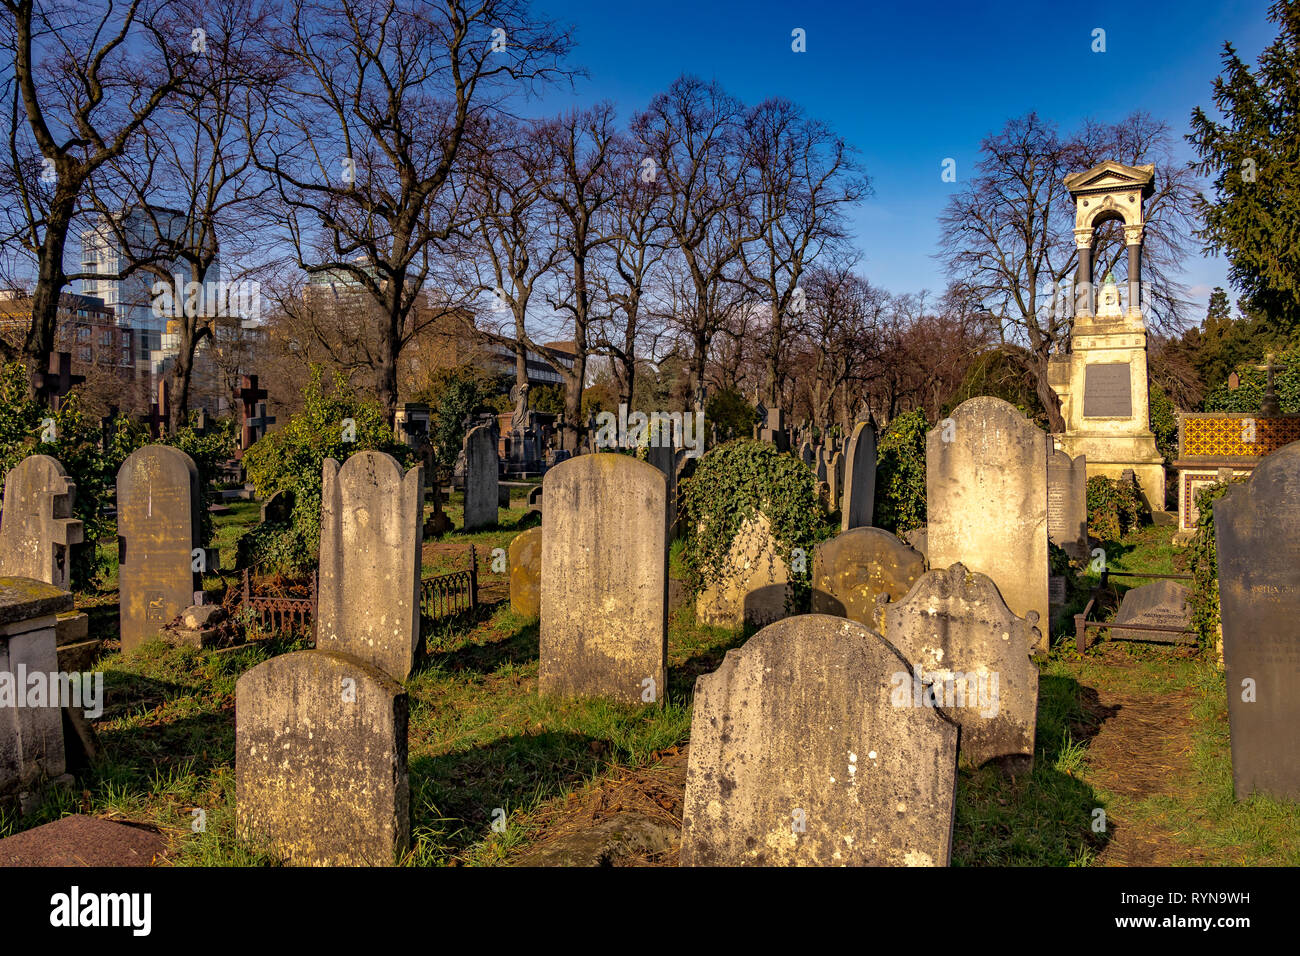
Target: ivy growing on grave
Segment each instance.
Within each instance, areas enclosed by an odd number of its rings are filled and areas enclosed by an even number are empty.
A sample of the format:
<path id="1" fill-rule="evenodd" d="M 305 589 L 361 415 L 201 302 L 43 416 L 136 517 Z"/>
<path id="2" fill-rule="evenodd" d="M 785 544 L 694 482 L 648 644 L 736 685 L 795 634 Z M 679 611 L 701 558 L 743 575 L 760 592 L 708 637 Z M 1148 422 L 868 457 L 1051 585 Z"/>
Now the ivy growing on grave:
<path id="1" fill-rule="evenodd" d="M 1246 480 L 1245 476 L 1211 484 L 1198 491 L 1195 496 L 1195 503 L 1198 510 L 1197 530 L 1188 550 L 1193 581 L 1188 599 L 1191 610 L 1191 626 L 1196 632 L 1202 647 L 1213 648 L 1217 639 L 1220 616 L 1220 609 L 1217 576 L 1217 549 L 1213 516 L 1213 503 L 1226 495 L 1233 485 Z"/>
<path id="2" fill-rule="evenodd" d="M 812 471 L 801 461 L 765 442 L 748 439 L 737 439 L 718 446 L 699 459 L 695 474 L 682 482 L 681 494 L 688 533 L 682 551 L 682 561 L 687 573 L 687 584 L 694 593 L 719 583 L 732 543 L 745 523 L 761 512 L 767 519 L 779 552 L 791 566 L 790 577 L 793 609 L 804 608 L 809 598 L 812 555 L 823 522 Z M 798 547 L 806 557 L 802 569 L 795 569 L 790 558 Z"/>

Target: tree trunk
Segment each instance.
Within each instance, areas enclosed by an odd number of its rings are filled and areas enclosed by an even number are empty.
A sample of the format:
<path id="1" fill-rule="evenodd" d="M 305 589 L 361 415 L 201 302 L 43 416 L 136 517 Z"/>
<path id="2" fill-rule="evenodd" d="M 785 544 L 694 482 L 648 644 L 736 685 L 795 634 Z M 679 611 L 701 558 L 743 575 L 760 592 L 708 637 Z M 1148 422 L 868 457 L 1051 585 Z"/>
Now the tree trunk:
<path id="1" fill-rule="evenodd" d="M 37 399 L 36 377 L 49 369 L 57 323 L 60 296 L 67 280 L 63 265 L 67 234 L 73 210 L 74 197 L 66 197 L 59 200 L 51 209 L 39 258 L 38 279 L 33 293 L 31 323 L 24 343 L 23 354 L 28 367 L 29 398 Z"/>

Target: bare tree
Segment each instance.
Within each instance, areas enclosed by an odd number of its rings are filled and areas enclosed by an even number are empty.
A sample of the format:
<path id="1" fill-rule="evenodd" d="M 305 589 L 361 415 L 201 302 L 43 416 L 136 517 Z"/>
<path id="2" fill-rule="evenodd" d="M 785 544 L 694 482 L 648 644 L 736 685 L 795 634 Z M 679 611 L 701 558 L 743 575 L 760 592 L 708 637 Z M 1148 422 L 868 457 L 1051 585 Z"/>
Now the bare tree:
<path id="1" fill-rule="evenodd" d="M 196 351 L 206 339 L 212 347 L 223 324 L 238 336 L 260 298 L 244 283 L 257 267 L 247 259 L 264 245 L 265 233 L 258 231 L 260 202 L 272 187 L 253 159 L 267 133 L 272 113 L 270 93 L 281 78 L 280 67 L 260 40 L 271 27 L 271 8 L 258 0 L 179 0 L 175 12 L 182 21 L 195 23 L 195 54 L 189 71 L 172 96 L 146 120 L 136 146 L 106 164 L 87 192 L 99 217 L 99 229 L 114 242 L 125 264 L 116 279 L 142 272 L 155 278 L 153 307 L 180 339 L 171 374 L 169 426 L 173 431 L 187 422 Z M 129 228 L 122 211 L 131 210 L 147 228 Z M 228 279 L 222 280 L 217 268 L 219 254 Z"/>
<path id="2" fill-rule="evenodd" d="M 297 66 L 289 91 L 296 108 L 284 114 L 284 128 L 268 165 L 277 178 L 289 238 L 301 267 L 319 279 L 359 289 L 378 304 L 382 322 L 373 368 L 378 397 L 392 418 L 398 398 L 397 361 L 403 346 L 423 329 L 417 304 L 443 244 L 452 242 L 462 227 L 456 173 L 467 130 L 501 108 L 504 98 L 560 73 L 559 61 L 570 47 L 568 32 L 531 15 L 524 0 L 358 0 L 342 6 L 320 0 L 292 0 L 287 26 L 277 40 L 277 48 Z"/>
<path id="3" fill-rule="evenodd" d="M 858 202 L 868 190 L 868 181 L 859 171 L 850 147 L 826 125 L 806 117 L 802 109 L 790 101 L 775 97 L 748 111 L 743 128 L 744 167 L 748 181 L 747 230 L 757 237 L 741 247 L 746 289 L 766 304 L 767 320 L 761 348 L 764 365 L 764 396 L 774 402 L 784 386 L 783 353 L 789 348 L 806 307 L 806 291 L 801 288 L 805 270 L 820 257 L 833 251 L 847 239 L 843 217 L 848 205 Z"/>
<path id="4" fill-rule="evenodd" d="M 681 301 L 674 314 L 692 344 L 691 369 L 696 389 L 703 390 L 711 342 L 726 320 L 734 302 L 722 286 L 735 280 L 742 247 L 757 238 L 742 215 L 746 199 L 740 135 L 743 109 L 739 101 L 727 94 L 716 82 L 706 84 L 697 77 L 683 75 L 674 81 L 667 92 L 657 95 L 632 124 L 633 136 L 652 163 L 655 176 L 663 178 L 667 205 L 666 222 L 683 275 L 675 290 Z"/>
<path id="5" fill-rule="evenodd" d="M 5 17 L 0 38 L 9 62 L 0 75 L 0 89 L 8 106 L 6 180 L 17 192 L 16 201 L 9 206 L 4 238 L 17 244 L 35 267 L 31 324 L 21 349 L 31 373 L 31 393 L 35 395 L 53 349 L 61 293 L 71 280 L 90 276 L 66 271 L 64 259 L 70 230 L 77 216 L 87 182 L 101 167 L 122 155 L 160 105 L 179 87 L 190 65 L 191 30 L 174 17 L 170 0 L 141 0 L 99 8 L 75 4 L 38 4 L 33 0 L 0 0 Z M 8 360 L 16 357 L 10 347 L 0 344 L 0 351 Z"/>

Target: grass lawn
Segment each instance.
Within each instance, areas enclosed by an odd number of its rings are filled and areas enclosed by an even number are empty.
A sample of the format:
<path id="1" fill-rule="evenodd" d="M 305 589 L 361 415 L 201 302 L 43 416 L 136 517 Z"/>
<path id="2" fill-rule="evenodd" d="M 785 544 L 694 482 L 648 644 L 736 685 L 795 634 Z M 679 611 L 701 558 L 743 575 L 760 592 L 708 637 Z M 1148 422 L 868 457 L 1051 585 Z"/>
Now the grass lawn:
<path id="1" fill-rule="evenodd" d="M 1081 656 L 1067 637 L 1042 665 L 1035 769 L 1013 780 L 994 767 L 960 769 L 952 861 L 957 865 L 1300 864 L 1300 808 L 1257 797 L 1238 803 L 1233 799 L 1223 677 L 1213 659 L 1193 649 L 1103 641 Z M 483 605 L 474 620 L 442 624 L 426 636 L 427 660 L 410 679 L 409 763 L 414 836 L 409 865 L 491 865 L 514 861 L 554 835 L 622 809 L 638 786 L 680 827 L 680 799 L 695 677 L 716 669 L 726 651 L 743 643 L 746 633 L 696 626 L 689 604 L 670 615 L 668 694 L 662 704 L 633 707 L 605 702 L 543 699 L 537 695 L 537 621 L 519 618 L 500 600 Z M 78 811 L 153 824 L 173 837 L 173 864 L 239 865 L 267 863 L 234 839 L 234 711 L 236 678 L 268 656 L 304 647 L 304 643 L 275 638 L 215 652 L 148 645 L 128 659 L 110 649 L 97 665 L 105 672 L 107 705 L 96 725 L 102 754 L 78 775 L 79 790 L 52 794 L 30 818 L 0 817 L 0 836 Z M 492 549 L 509 547 L 527 490 L 517 489 L 497 528 L 425 542 L 424 575 L 464 568 L 469 543 L 478 547 L 482 586 L 500 596 L 508 576 L 492 569 Z M 1144 571 L 1178 571 L 1182 555 L 1167 544 L 1172 528 L 1145 528 L 1108 548 L 1110 567 Z M 241 502 L 216 520 L 218 547 L 229 548 L 257 516 L 257 505 Z M 109 627 L 113 597 L 101 596 L 91 619 Z M 460 500 L 454 494 L 447 513 L 459 524 Z M 675 851 L 649 862 L 674 864 Z M 491 826 L 504 813 L 505 829 Z"/>

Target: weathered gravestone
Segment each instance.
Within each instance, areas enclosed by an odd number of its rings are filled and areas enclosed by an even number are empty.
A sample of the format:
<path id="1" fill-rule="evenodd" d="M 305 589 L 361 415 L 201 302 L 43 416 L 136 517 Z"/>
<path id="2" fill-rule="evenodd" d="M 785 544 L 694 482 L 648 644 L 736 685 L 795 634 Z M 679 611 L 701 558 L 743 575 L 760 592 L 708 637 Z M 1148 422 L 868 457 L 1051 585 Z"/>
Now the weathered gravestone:
<path id="1" fill-rule="evenodd" d="M 508 550 L 510 597 L 511 608 L 514 612 L 527 617 L 537 617 L 540 612 L 540 580 L 542 528 L 535 527 L 518 535 L 512 540 Z"/>
<path id="2" fill-rule="evenodd" d="M 925 573 L 902 601 L 885 606 L 885 636 L 913 665 L 916 675 L 943 711 L 961 726 L 960 753 L 975 767 L 995 759 L 1014 772 L 1032 769 L 1038 696 L 1038 669 L 1030 656 L 1039 641 L 1035 617 L 1026 620 L 1011 613 L 989 576 L 968 571 L 961 563 Z"/>
<path id="3" fill-rule="evenodd" d="M 658 701 L 665 691 L 667 642 L 667 483 L 664 474 L 653 466 L 619 453 L 593 453 L 565 461 L 546 472 L 542 532 L 539 688 L 541 694 L 603 697 L 634 703 Z"/>
<path id="4" fill-rule="evenodd" d="M 26 458 L 5 475 L 3 511 L 0 515 L 0 575 L 31 578 L 49 583 L 64 590 L 70 590 L 69 581 L 71 546 L 83 542 L 83 522 L 72 517 L 76 488 L 57 459 L 44 455 L 34 455 Z"/>
<path id="5" fill-rule="evenodd" d="M 1162 580 L 1134 588 L 1125 593 L 1115 618 L 1112 636 L 1119 639 L 1156 642 L 1189 643 L 1195 639 L 1190 635 L 1165 632 L 1123 629 L 1120 624 L 1175 627 L 1182 629 L 1190 628 L 1191 615 L 1187 588 L 1169 580 Z"/>
<path id="6" fill-rule="evenodd" d="M 499 492 L 497 449 L 491 425 L 480 425 L 468 431 L 464 445 L 465 468 L 464 505 L 464 527 L 466 531 L 494 525 L 498 522 Z"/>
<path id="7" fill-rule="evenodd" d="M 843 456 L 838 452 L 834 452 L 831 456 L 826 478 L 828 486 L 832 510 L 839 509 L 842 496 L 842 482 L 844 469 Z"/>
<path id="8" fill-rule="evenodd" d="M 766 515 L 761 512 L 743 523 L 733 540 L 723 567 L 705 571 L 706 585 L 696 598 L 696 621 L 711 626 L 738 629 L 748 623 L 763 627 L 787 615 L 786 605 L 789 594 L 789 566 L 782 555 Z"/>
<path id="9" fill-rule="evenodd" d="M 1300 587 L 1300 442 L 1267 455 L 1246 483 L 1214 503 L 1219 589 L 1235 795 L 1241 800 L 1257 791 L 1283 800 L 1300 801 L 1300 699 Z"/>
<path id="10" fill-rule="evenodd" d="M 675 539 L 677 533 L 678 493 L 676 458 L 673 448 L 669 445 L 652 445 L 647 448 L 647 461 L 665 475 L 667 485 L 666 500 L 668 531 L 669 540 Z"/>
<path id="11" fill-rule="evenodd" d="M 805 614 L 772 624 L 726 655 L 718 671 L 697 678 L 683 818 L 682 865 L 947 865 L 950 854 L 955 794 L 958 728 L 934 707 L 899 705 L 895 688 L 912 684 L 910 664 L 876 632 L 848 619 Z"/>
<path id="12" fill-rule="evenodd" d="M 811 604 L 812 612 L 846 617 L 870 628 L 878 626 L 875 617 L 877 598 L 883 595 L 891 601 L 902 599 L 925 570 L 924 557 L 889 532 L 878 528 L 855 528 L 817 546 L 814 553 Z"/>
<path id="13" fill-rule="evenodd" d="M 1071 457 L 1063 451 L 1051 450 L 1047 458 L 1048 518 L 1048 536 L 1050 542 L 1062 548 L 1074 560 L 1084 560 L 1089 554 L 1087 531 L 1087 477 L 1085 456 Z"/>
<path id="14" fill-rule="evenodd" d="M 401 686 L 381 671 L 349 655 L 314 649 L 277 656 L 256 666 L 238 679 L 236 715 L 236 791 L 238 836 L 267 849 L 294 865 L 344 866 L 393 865 L 410 844 L 410 818 L 407 749 L 408 698 Z"/>
<path id="15" fill-rule="evenodd" d="M 85 540 L 82 520 L 72 518 L 76 488 L 58 461 L 49 456 L 35 455 L 25 459 L 6 475 L 3 511 L 0 515 L 0 576 L 26 577 L 45 582 L 63 590 L 70 590 L 71 547 Z M 57 625 L 59 670 L 79 670 L 96 657 L 102 642 L 99 638 L 88 640 L 88 616 L 70 609 L 59 615 Z"/>
<path id="16" fill-rule="evenodd" d="M 45 582 L 26 577 L 0 577 L 0 796 L 28 793 L 45 780 L 63 777 L 66 766 L 60 700 L 50 698 L 50 686 L 43 680 L 34 685 L 29 680 L 33 675 L 55 675 L 58 671 L 56 643 L 56 614 L 73 609 L 72 594 Z"/>
<path id="17" fill-rule="evenodd" d="M 260 520 L 264 523 L 286 524 L 290 522 L 296 501 L 296 496 L 292 490 L 285 489 L 274 492 L 260 507 Z"/>
<path id="18" fill-rule="evenodd" d="M 927 434 L 927 559 L 931 569 L 960 564 L 992 578 L 1009 609 L 1020 618 L 1034 611 L 1043 625 L 1039 649 L 1046 652 L 1049 620 L 1047 524 L 1047 435 L 1026 419 L 1013 406 L 997 398 L 982 396 L 964 402 Z"/>
<path id="19" fill-rule="evenodd" d="M 925 558 L 928 553 L 928 535 L 926 527 L 920 527 L 908 531 L 904 533 L 903 538 L 910 546 L 921 554 Z"/>
<path id="20" fill-rule="evenodd" d="M 323 463 L 323 474 L 316 647 L 353 655 L 400 681 L 407 678 L 416 664 L 420 649 L 419 597 L 423 470 L 418 464 L 404 474 L 395 458 L 375 450 L 354 454 L 342 465 L 330 458 Z"/>
<path id="21" fill-rule="evenodd" d="M 163 445 L 147 445 L 130 454 L 117 474 L 117 515 L 119 574 L 120 630 L 123 652 L 129 652 L 159 634 L 159 630 L 195 603 L 195 593 L 201 585 L 195 563 L 200 554 L 200 492 L 198 471 L 192 459 L 179 449 Z"/>
<path id="22" fill-rule="evenodd" d="M 873 519 L 877 459 L 875 427 L 871 422 L 858 422 L 854 427 L 848 446 L 846 457 L 841 524 L 841 530 L 846 531 L 853 528 L 870 526 Z"/>

